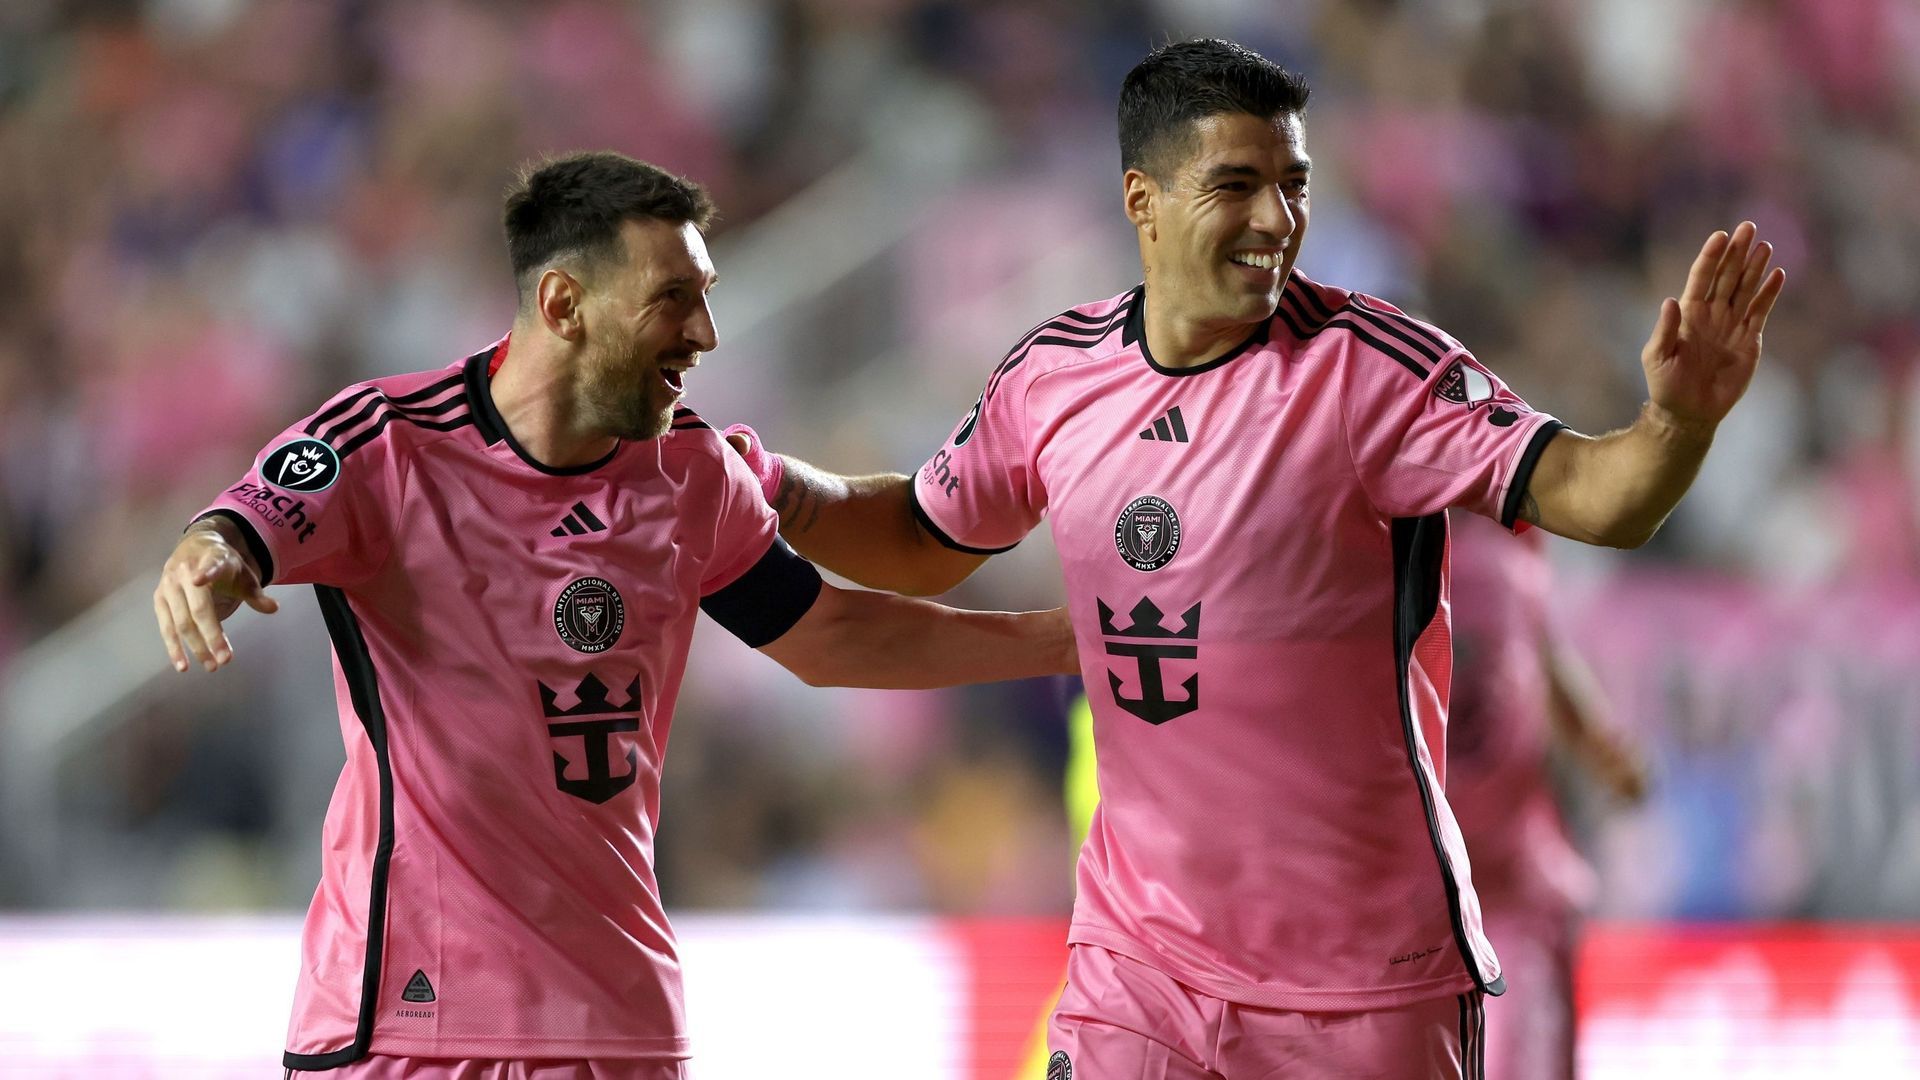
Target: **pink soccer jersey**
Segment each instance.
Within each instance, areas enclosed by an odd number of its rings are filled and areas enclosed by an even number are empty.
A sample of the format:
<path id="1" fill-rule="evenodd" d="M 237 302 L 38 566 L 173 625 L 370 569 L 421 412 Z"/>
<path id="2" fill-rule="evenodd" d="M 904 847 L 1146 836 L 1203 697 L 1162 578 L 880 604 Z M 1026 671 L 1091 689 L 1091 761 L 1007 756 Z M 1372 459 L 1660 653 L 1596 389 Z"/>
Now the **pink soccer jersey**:
<path id="1" fill-rule="evenodd" d="M 273 441 L 250 473 L 205 511 L 237 521 L 270 581 L 315 584 L 334 649 L 337 706 L 348 757 L 324 823 L 322 878 L 306 919 L 286 1066 L 329 1069 L 369 1054 L 445 1058 L 632 1058 L 685 1056 L 680 971 L 652 867 L 663 757 L 698 604 L 753 646 L 775 639 L 803 614 L 819 591 L 818 574 L 780 541 L 755 479 L 703 421 L 684 408 L 661 439 L 622 442 L 603 460 L 567 470 L 540 466 L 515 441 L 493 406 L 488 379 L 505 354 L 505 341 L 448 368 L 354 385 Z"/>
<path id="2" fill-rule="evenodd" d="M 1559 424 L 1527 407 L 1454 340 L 1383 302 L 1292 277 L 1276 315 L 1230 354 L 1193 369 L 1156 365 L 1142 333 L 1142 289 L 1068 311 L 1028 334 L 990 376 L 980 402 L 915 478 L 920 520 L 953 547 L 984 553 L 1015 544 L 1047 514 L 1060 552 L 1095 723 L 1101 801 L 1081 853 L 1071 939 L 1142 960 L 1204 993 L 1254 1006 L 1313 1011 L 1379 1008 L 1502 985 L 1498 963 L 1484 935 L 1461 836 L 1445 800 L 1445 705 L 1450 677 L 1446 509 L 1462 507 L 1512 524 L 1537 457 Z"/>

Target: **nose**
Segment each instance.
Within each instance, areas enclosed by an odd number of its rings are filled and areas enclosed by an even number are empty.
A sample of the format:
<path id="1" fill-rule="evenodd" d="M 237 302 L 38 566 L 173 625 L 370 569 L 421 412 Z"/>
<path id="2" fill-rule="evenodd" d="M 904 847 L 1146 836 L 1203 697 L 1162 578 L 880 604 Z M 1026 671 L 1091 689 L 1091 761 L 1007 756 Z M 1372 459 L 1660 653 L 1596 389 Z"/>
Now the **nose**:
<path id="1" fill-rule="evenodd" d="M 1251 224 L 1257 230 L 1282 242 L 1290 238 L 1298 225 L 1293 210 L 1278 184 L 1270 184 L 1263 187 L 1257 199 Z"/>
<path id="2" fill-rule="evenodd" d="M 714 349 L 717 345 L 717 331 L 709 302 L 702 296 L 696 309 L 689 319 L 685 331 L 686 341 L 697 351 L 706 352 Z"/>

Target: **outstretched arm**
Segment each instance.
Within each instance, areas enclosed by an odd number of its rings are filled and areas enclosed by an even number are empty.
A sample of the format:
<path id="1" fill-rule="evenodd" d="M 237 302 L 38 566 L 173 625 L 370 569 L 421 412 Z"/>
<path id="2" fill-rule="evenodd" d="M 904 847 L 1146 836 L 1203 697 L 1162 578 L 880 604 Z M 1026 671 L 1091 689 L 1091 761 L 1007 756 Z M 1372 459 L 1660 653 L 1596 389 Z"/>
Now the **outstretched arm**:
<path id="1" fill-rule="evenodd" d="M 807 559 L 867 588 L 915 596 L 945 593 L 971 574 L 989 556 L 962 552 L 946 546 L 924 528 L 913 513 L 910 477 L 899 473 L 849 477 L 824 471 L 796 458 L 767 451 L 749 427 L 737 424 L 727 429 L 726 438 L 762 482 L 763 491 L 779 518 L 781 536 Z"/>
<path id="2" fill-rule="evenodd" d="M 189 654 L 210 673 L 232 661 L 234 652 L 220 624 L 244 603 L 265 614 L 279 610 L 276 601 L 264 593 L 260 574 L 235 524 L 219 515 L 209 515 L 189 526 L 164 566 L 153 600 L 161 638 L 176 671 L 187 671 Z"/>
<path id="3" fill-rule="evenodd" d="M 1632 741 L 1601 719 L 1601 695 L 1593 674 L 1572 650 L 1549 638 L 1542 643 L 1542 661 L 1548 680 L 1548 713 L 1554 738 L 1569 750 L 1582 768 L 1612 795 L 1628 803 L 1639 803 L 1645 796 L 1648 780 L 1646 764 Z"/>
<path id="4" fill-rule="evenodd" d="M 1719 424 L 1747 389 L 1758 365 L 1764 325 L 1785 283 L 1783 269 L 1768 270 L 1772 245 L 1755 241 L 1756 227 L 1745 221 L 1730 235 L 1718 231 L 1707 240 L 1694 264 L 1680 298 L 1667 298 L 1641 358 L 1650 396 L 1638 419 L 1627 428 L 1595 438 L 1562 432 L 1541 453 L 1519 516 L 1554 533 L 1588 543 L 1635 548 L 1653 536 L 1694 480 Z"/>
<path id="5" fill-rule="evenodd" d="M 1065 609 L 1023 613 L 964 611 L 920 599 L 824 586 L 810 609 L 792 628 L 760 650 L 811 685 L 903 689 L 931 688 L 1078 672 L 1073 632 Z"/>

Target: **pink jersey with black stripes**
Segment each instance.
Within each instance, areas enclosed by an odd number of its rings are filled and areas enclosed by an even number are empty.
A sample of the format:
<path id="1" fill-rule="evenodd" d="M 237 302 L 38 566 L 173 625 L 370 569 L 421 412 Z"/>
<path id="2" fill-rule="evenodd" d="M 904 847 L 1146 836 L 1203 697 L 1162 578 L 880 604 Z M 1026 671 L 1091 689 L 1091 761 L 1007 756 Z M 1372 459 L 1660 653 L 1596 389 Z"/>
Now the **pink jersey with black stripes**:
<path id="1" fill-rule="evenodd" d="M 603 460 L 571 470 L 546 469 L 525 455 L 495 412 L 487 381 L 504 343 L 455 366 L 352 386 L 272 442 L 249 473 L 207 509 L 237 521 L 275 583 L 316 583 L 334 647 L 337 702 L 347 759 L 325 821 L 321 880 L 307 916 L 286 1064 L 318 1070 L 373 1054 L 441 1058 L 641 1058 L 685 1055 L 680 969 L 652 867 L 662 763 L 697 607 L 784 549 L 753 476 L 696 415 L 682 409 L 663 438 L 622 442 Z"/>
<path id="2" fill-rule="evenodd" d="M 1277 314 L 1228 355 L 1197 368 L 1165 369 L 1153 361 L 1141 330 L 1141 289 L 1068 311 L 1029 334 L 991 375 L 979 404 L 919 472 L 913 491 L 922 523 L 952 546 L 987 552 L 1015 544 L 1046 515 L 1058 545 L 1095 721 L 1101 801 L 1081 853 L 1071 939 L 1135 957 L 1203 992 L 1250 1005 L 1308 1011 L 1386 1007 L 1501 984 L 1498 963 L 1483 934 L 1461 836 L 1443 795 L 1449 652 L 1446 509 L 1457 507 L 1512 522 L 1536 457 L 1558 423 L 1528 408 L 1454 340 L 1383 302 L 1294 275 Z"/>

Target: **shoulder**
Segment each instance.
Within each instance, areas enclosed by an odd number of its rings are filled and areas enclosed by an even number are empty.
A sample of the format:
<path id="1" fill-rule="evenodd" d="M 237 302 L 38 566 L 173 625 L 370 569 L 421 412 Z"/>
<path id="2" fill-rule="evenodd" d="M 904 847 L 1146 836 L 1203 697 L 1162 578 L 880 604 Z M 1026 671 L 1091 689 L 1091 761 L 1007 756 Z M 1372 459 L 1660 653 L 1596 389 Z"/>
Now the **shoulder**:
<path id="1" fill-rule="evenodd" d="M 985 396 L 990 397 L 1006 382 L 1025 383 L 1051 370 L 1109 356 L 1123 350 L 1129 340 L 1129 327 L 1139 302 L 1140 286 L 1118 295 L 1066 309 L 1029 330 L 1012 347 L 989 378 Z"/>
<path id="2" fill-rule="evenodd" d="M 1424 383 L 1437 368 L 1466 351 L 1460 342 L 1430 323 L 1414 318 L 1385 300 L 1365 294 L 1318 283 L 1295 271 L 1286 285 L 1276 314 L 1277 328 L 1292 337 L 1306 352 L 1324 349 L 1370 368 L 1375 367 Z"/>
<path id="3" fill-rule="evenodd" d="M 446 432 L 473 425 L 474 419 L 463 364 L 386 377 L 349 385 L 335 394 L 298 429 L 300 434 L 329 446 L 343 461 L 371 447 L 385 447 L 397 432 Z"/>
<path id="4" fill-rule="evenodd" d="M 660 438 L 662 454 L 691 455 L 706 458 L 724 464 L 724 454 L 731 453 L 718 431 L 689 406 L 681 405 L 675 407 L 669 429 Z"/>

